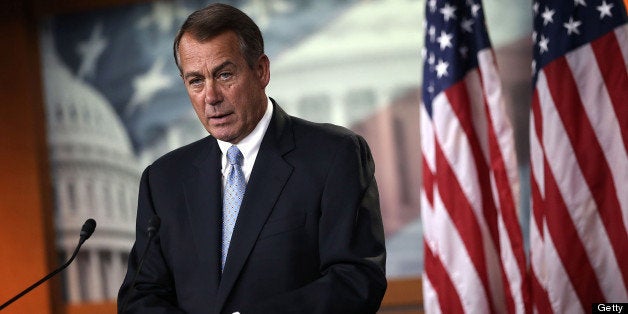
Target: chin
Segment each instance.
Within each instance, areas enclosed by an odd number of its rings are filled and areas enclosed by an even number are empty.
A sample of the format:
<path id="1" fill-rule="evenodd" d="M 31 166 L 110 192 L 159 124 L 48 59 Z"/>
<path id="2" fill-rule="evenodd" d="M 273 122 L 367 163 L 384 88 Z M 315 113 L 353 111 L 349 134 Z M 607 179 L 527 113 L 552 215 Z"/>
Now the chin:
<path id="1" fill-rule="evenodd" d="M 224 128 L 218 127 L 206 127 L 206 130 L 214 137 L 220 140 L 225 141 L 227 141 L 224 139 L 230 139 L 234 137 L 231 132 L 230 132 Z"/>
<path id="2" fill-rule="evenodd" d="M 226 142 L 231 142 L 237 137 L 232 135 L 218 132 L 214 133 L 209 133 L 211 134 L 217 139 Z"/>

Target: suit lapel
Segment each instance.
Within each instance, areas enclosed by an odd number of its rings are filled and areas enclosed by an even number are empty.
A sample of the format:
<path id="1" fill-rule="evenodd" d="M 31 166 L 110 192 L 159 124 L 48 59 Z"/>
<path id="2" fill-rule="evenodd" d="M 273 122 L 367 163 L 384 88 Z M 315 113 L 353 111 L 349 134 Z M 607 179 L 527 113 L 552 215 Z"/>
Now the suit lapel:
<path id="1" fill-rule="evenodd" d="M 222 203 L 221 166 L 221 152 L 214 138 L 208 137 L 209 143 L 193 164 L 198 169 L 185 183 L 185 194 L 189 221 L 200 265 L 208 268 L 201 274 L 207 274 L 209 289 L 208 297 L 215 296 L 220 280 L 220 256 L 222 221 L 221 210 Z"/>
<path id="2" fill-rule="evenodd" d="M 218 291 L 216 313 L 220 313 L 231 290 L 257 240 L 259 234 L 271 212 L 277 199 L 293 170 L 292 166 L 285 162 L 282 156 L 293 148 L 294 144 L 288 116 L 273 101 L 274 107 L 273 117 L 261 144 L 247 187 L 233 234 L 225 267 Z"/>

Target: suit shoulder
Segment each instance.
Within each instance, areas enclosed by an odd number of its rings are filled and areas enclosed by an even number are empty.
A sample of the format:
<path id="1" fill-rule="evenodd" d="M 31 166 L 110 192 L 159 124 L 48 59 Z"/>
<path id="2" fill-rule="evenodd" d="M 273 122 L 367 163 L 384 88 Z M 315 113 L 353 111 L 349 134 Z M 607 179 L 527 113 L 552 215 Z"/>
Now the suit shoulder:
<path id="1" fill-rule="evenodd" d="M 212 139 L 211 135 L 196 141 L 173 150 L 165 154 L 154 161 L 151 166 L 151 170 L 160 172 L 172 170 L 180 171 L 185 167 L 190 164 L 201 156 L 203 156 L 209 152 Z"/>
<path id="2" fill-rule="evenodd" d="M 309 162 L 316 161 L 316 164 L 332 169 L 334 164 L 349 168 L 356 167 L 365 171 L 364 173 L 373 175 L 375 170 L 374 160 L 368 144 L 362 136 L 347 128 L 329 123 L 316 123 L 294 117 L 293 126 L 295 141 L 295 158 L 298 157 Z M 327 173 L 325 169 L 321 173 Z"/>
<path id="3" fill-rule="evenodd" d="M 293 128 L 295 136 L 295 141 L 299 147 L 308 147 L 317 151 L 325 151 L 329 153 L 342 149 L 352 151 L 358 151 L 362 155 L 371 155 L 370 147 L 367 142 L 362 136 L 347 128 L 329 123 L 317 123 L 293 117 Z"/>

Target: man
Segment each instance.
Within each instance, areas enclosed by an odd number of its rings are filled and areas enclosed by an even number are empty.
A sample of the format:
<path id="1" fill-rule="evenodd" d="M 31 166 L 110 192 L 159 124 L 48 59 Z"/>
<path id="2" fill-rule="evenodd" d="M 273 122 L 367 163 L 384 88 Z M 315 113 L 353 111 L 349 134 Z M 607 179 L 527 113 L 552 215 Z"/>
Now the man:
<path id="1" fill-rule="evenodd" d="M 241 11 L 227 5 L 213 4 L 190 15 L 176 37 L 174 47 L 175 58 L 195 112 L 210 136 L 165 155 L 146 168 L 142 176 L 139 193 L 136 240 L 130 256 L 128 272 L 119 294 L 119 312 L 136 313 L 376 313 L 386 288 L 384 237 L 372 156 L 365 141 L 350 131 L 333 125 L 311 123 L 288 115 L 264 92 L 270 78 L 269 59 L 264 53 L 261 33 L 253 21 Z M 145 230 L 154 214 L 161 218 L 161 226 L 151 245 Z M 134 288 L 130 285 L 140 264 L 141 252 L 149 246 Z"/>

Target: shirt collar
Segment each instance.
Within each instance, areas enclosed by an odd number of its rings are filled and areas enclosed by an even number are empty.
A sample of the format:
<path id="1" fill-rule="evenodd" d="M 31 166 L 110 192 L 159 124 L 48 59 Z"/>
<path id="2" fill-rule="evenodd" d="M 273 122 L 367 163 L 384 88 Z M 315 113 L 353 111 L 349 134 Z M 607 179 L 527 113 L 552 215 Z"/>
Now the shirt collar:
<path id="1" fill-rule="evenodd" d="M 270 123 L 273 111 L 273 105 L 270 99 L 267 97 L 267 107 L 265 112 L 263 116 L 258 123 L 252 132 L 239 142 L 235 144 L 242 153 L 245 161 L 250 159 L 255 152 L 255 156 L 259 149 L 262 140 Z M 227 156 L 226 155 L 227 150 L 234 144 L 228 142 L 222 141 L 217 139 L 217 141 L 223 156 Z"/>

